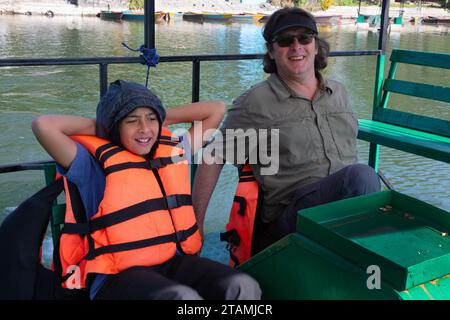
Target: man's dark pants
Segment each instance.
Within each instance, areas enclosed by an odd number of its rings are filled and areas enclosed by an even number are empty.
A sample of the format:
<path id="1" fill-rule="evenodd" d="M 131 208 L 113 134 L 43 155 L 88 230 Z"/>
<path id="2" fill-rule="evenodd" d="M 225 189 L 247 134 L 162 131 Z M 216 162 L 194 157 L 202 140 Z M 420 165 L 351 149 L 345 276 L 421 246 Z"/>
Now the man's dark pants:
<path id="1" fill-rule="evenodd" d="M 299 210 L 339 200 L 380 191 L 381 187 L 377 173 L 369 166 L 362 164 L 352 164 L 315 183 L 306 186 L 297 190 L 294 195 L 290 203 L 284 210 L 280 216 L 270 223 L 259 222 L 259 226 L 255 226 L 256 231 L 255 246 L 253 252 L 256 253 L 277 241 L 288 234 L 294 232 L 296 228 L 297 214 Z"/>

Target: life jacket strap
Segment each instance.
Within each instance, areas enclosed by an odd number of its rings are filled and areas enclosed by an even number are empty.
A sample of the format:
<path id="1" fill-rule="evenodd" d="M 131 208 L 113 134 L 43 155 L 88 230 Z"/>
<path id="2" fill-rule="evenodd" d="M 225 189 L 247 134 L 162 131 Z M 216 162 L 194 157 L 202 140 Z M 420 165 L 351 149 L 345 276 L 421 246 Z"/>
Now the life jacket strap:
<path id="1" fill-rule="evenodd" d="M 88 223 L 65 223 L 62 229 L 61 228 L 61 233 L 68 234 L 78 234 L 82 235 L 90 233 L 89 227 Z"/>
<path id="2" fill-rule="evenodd" d="M 190 194 L 179 194 L 175 195 L 172 195 L 155 199 L 147 200 L 134 205 L 91 220 L 87 223 L 66 223 L 61 231 L 62 233 L 75 234 L 90 234 L 94 232 L 140 216 L 158 210 L 168 210 L 188 205 L 192 205 L 192 198 Z"/>
<path id="3" fill-rule="evenodd" d="M 252 171 L 240 170 L 239 171 L 239 178 L 250 177 L 254 177 L 254 175 Z"/>
<path id="4" fill-rule="evenodd" d="M 176 242 L 179 243 L 185 241 L 198 230 L 198 227 L 196 223 L 194 223 L 194 225 L 187 229 L 176 232 Z"/>
<path id="5" fill-rule="evenodd" d="M 103 145 L 98 148 L 97 149 L 95 153 L 95 158 L 98 159 L 99 159 L 102 153 L 107 150 L 117 145 L 113 144 L 114 143 L 108 143 Z"/>
<path id="6" fill-rule="evenodd" d="M 239 182 L 247 182 L 256 181 L 256 180 L 250 166 L 247 164 L 238 170 L 239 178 Z"/>
<path id="7" fill-rule="evenodd" d="M 224 241 L 228 242 L 229 246 L 238 246 L 240 243 L 240 238 L 238 233 L 235 228 L 230 230 L 222 233 L 220 233 L 220 241 Z"/>
<path id="8" fill-rule="evenodd" d="M 162 157 L 140 162 L 129 162 L 113 165 L 110 166 L 104 169 L 105 177 L 112 173 L 124 170 L 131 169 L 157 169 L 162 168 L 168 165 L 180 162 L 186 160 L 186 156 L 185 158 L 184 155 L 169 157 Z"/>
<path id="9" fill-rule="evenodd" d="M 253 182 L 257 180 L 253 177 L 242 177 L 244 178 L 239 178 L 239 182 L 238 180 L 239 183 L 244 182 Z"/>
<path id="10" fill-rule="evenodd" d="M 223 233 L 220 233 L 220 240 L 228 242 L 226 249 L 229 251 L 230 257 L 234 264 L 234 267 L 236 267 L 240 264 L 239 260 L 233 252 L 239 245 L 240 243 L 240 238 L 238 233 L 235 228 L 230 230 Z"/>
<path id="11" fill-rule="evenodd" d="M 196 223 L 193 226 L 186 230 L 181 231 L 161 236 L 149 238 L 147 239 L 129 242 L 118 244 L 114 244 L 90 250 L 90 252 L 86 255 L 86 259 L 93 259 L 100 255 L 111 253 L 133 250 L 139 249 L 156 245 L 167 243 L 180 241 L 184 241 L 198 230 Z"/>
<path id="12" fill-rule="evenodd" d="M 234 267 L 238 267 L 240 264 L 240 262 L 236 255 L 235 256 L 233 252 L 230 248 L 229 252 L 230 258 L 234 263 Z"/>
<path id="13" fill-rule="evenodd" d="M 233 201 L 238 203 L 239 205 L 239 209 L 238 214 L 242 216 L 245 216 L 246 206 L 246 199 L 244 197 L 240 196 L 235 196 Z"/>
<path id="14" fill-rule="evenodd" d="M 147 169 L 157 169 L 162 168 L 168 165 L 180 162 L 186 160 L 186 158 L 183 153 L 179 155 L 171 157 L 161 157 L 153 159 L 147 160 L 148 165 Z"/>
<path id="15" fill-rule="evenodd" d="M 125 150 L 126 149 L 124 149 L 120 147 L 114 147 L 109 150 L 105 152 L 98 158 L 97 159 L 103 168 L 106 161 L 110 158 L 116 154 Z"/>
<path id="16" fill-rule="evenodd" d="M 162 135 L 160 136 L 160 140 L 168 141 L 181 142 L 183 141 L 183 137 L 181 136 L 172 136 L 174 137 L 170 136 Z"/>
<path id="17" fill-rule="evenodd" d="M 176 146 L 183 141 L 182 137 L 174 137 L 161 135 L 159 140 L 159 144 L 162 145 Z"/>

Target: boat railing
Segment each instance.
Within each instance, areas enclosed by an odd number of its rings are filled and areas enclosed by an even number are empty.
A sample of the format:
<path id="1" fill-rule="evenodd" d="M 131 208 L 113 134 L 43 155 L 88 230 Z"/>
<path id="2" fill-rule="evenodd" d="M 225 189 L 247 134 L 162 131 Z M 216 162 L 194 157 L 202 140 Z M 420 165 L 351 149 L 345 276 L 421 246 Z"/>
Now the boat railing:
<path id="1" fill-rule="evenodd" d="M 28 58 L 8 59 L 0 59 L 0 68 L 5 67 L 28 67 L 72 65 L 98 65 L 99 69 L 99 88 L 100 96 L 106 93 L 108 85 L 108 66 L 115 64 L 145 64 L 144 58 L 142 57 L 96 57 L 74 58 L 48 58 L 32 59 Z M 199 102 L 200 92 L 200 83 L 201 63 L 208 61 L 226 61 L 253 60 L 262 59 L 265 54 L 228 54 L 224 55 L 193 55 L 161 56 L 158 63 L 187 62 L 192 63 L 192 102 Z M 29 170 L 43 170 L 46 164 L 51 163 L 53 161 L 43 160 L 23 163 L 9 164 L 0 164 L 0 173 L 6 173 Z M 363 50 L 361 51 L 335 51 L 330 53 L 330 57 L 363 56 L 374 56 L 378 57 L 382 54 L 381 50 Z"/>

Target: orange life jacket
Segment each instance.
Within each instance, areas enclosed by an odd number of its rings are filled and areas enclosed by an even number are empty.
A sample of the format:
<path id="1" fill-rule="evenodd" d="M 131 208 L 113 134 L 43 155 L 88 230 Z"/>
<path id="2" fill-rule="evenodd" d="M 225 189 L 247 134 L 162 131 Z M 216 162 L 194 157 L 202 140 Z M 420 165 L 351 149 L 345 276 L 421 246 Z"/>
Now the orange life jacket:
<path id="1" fill-rule="evenodd" d="M 72 139 L 82 144 L 99 162 L 104 170 L 106 178 L 105 192 L 97 213 L 88 221 L 84 223 L 80 208 L 73 208 L 74 203 L 70 198 L 71 192 L 66 192 L 66 217 L 60 240 L 60 259 L 63 276 L 63 287 L 82 288 L 86 286 L 87 275 L 92 273 L 115 274 L 134 266 L 149 266 L 161 264 L 174 256 L 177 248 L 186 254 L 195 254 L 201 249 L 201 240 L 192 205 L 188 163 L 183 158 L 184 151 L 176 145 L 180 142 L 168 129 L 163 127 L 160 140 L 153 159 L 147 160 L 105 140 L 94 136 L 73 136 Z M 67 180 L 64 185 L 68 190 Z"/>
<path id="2" fill-rule="evenodd" d="M 222 241 L 227 241 L 230 257 L 229 265 L 235 268 L 250 258 L 254 253 L 254 227 L 258 212 L 262 199 L 260 199 L 261 192 L 252 171 L 250 166 L 246 163 L 239 172 L 239 182 L 235 194 L 232 207 L 230 211 L 229 220 L 226 226 L 226 232 L 220 235 Z"/>

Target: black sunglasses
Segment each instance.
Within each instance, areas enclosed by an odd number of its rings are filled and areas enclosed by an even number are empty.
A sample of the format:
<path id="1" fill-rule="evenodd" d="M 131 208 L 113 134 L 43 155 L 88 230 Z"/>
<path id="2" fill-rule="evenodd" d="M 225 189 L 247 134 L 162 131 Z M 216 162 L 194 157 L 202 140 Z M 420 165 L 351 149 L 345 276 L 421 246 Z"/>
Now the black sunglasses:
<path id="1" fill-rule="evenodd" d="M 296 38 L 301 45 L 306 45 L 311 43 L 315 37 L 315 35 L 310 33 L 303 33 L 305 34 L 295 35 L 281 35 L 275 36 L 273 40 L 272 39 L 272 43 L 277 42 L 278 46 L 281 47 L 287 47 L 291 45 L 294 41 Z"/>

